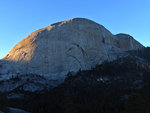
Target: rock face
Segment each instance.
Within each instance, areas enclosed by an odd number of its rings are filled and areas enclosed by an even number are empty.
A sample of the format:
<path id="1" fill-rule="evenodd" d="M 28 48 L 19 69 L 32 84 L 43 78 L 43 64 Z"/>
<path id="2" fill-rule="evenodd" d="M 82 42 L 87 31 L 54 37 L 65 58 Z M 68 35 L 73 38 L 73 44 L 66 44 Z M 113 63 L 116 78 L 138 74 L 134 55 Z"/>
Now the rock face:
<path id="1" fill-rule="evenodd" d="M 117 34 L 116 36 L 118 40 L 118 44 L 117 47 L 122 49 L 124 51 L 132 50 L 136 50 L 144 47 L 131 36 L 126 34 Z"/>
<path id="2" fill-rule="evenodd" d="M 19 73 L 33 73 L 43 75 L 54 75 L 60 73 L 77 72 L 79 69 L 84 70 L 89 69 L 97 64 L 98 64 L 105 60 L 112 60 L 119 56 L 123 55 L 124 51 L 139 49 L 143 48 L 143 46 L 129 35 L 123 34 L 114 35 L 101 25 L 98 24 L 90 20 L 82 18 L 75 18 L 67 21 L 59 22 L 51 25 L 47 27 L 36 31 L 32 33 L 25 38 L 21 41 L 3 58 L 1 62 L 2 68 L 2 73 L 10 72 Z"/>

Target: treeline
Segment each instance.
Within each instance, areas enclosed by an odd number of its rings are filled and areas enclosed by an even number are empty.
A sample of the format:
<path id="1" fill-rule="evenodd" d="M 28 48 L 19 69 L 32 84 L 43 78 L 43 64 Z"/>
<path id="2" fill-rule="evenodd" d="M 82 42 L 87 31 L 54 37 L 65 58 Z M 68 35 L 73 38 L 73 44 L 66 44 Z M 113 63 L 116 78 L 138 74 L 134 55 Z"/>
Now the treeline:
<path id="1" fill-rule="evenodd" d="M 120 58 L 112 62 L 105 62 L 100 65 L 98 65 L 94 68 L 90 70 L 84 71 L 80 71 L 74 76 L 70 73 L 68 73 L 68 76 L 63 83 L 49 91 L 38 92 L 32 93 L 27 93 L 26 98 L 20 99 L 12 99 L 7 101 L 4 105 L 8 105 L 12 107 L 20 108 L 33 113 L 149 113 L 150 111 L 150 70 L 146 66 L 146 62 L 140 62 L 138 58 L 132 55 L 124 58 Z M 142 58 L 147 59 L 149 58 L 143 55 L 150 53 L 150 50 L 146 48 L 141 56 L 140 52 L 135 53 Z"/>
<path id="2" fill-rule="evenodd" d="M 149 97 L 150 91 L 150 72 L 137 65 L 137 64 L 133 58 L 128 57 L 126 58 L 120 59 L 113 62 L 107 62 L 92 69 L 88 71 L 79 71 L 76 76 L 72 76 L 70 73 L 64 83 L 55 88 L 50 91 L 46 91 L 41 94 L 35 94 L 31 96 L 31 97 L 27 99 L 21 100 L 22 102 L 15 100 L 11 100 L 9 104 L 15 107 L 18 107 L 34 113 L 94 113 L 149 113 L 150 111 L 150 95 Z M 105 80 L 101 80 L 101 78 L 109 78 Z"/>

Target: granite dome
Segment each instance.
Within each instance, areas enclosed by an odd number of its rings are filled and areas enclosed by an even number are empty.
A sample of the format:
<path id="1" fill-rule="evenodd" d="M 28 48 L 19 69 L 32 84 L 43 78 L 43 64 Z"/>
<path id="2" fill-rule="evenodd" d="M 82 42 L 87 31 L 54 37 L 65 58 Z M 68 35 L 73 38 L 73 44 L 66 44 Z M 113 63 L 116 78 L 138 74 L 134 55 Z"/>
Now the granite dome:
<path id="1" fill-rule="evenodd" d="M 89 69 L 97 64 L 99 64 L 105 60 L 112 60 L 120 56 L 124 55 L 124 51 L 133 50 L 139 49 L 145 47 L 138 42 L 129 35 L 123 34 L 114 35 L 108 30 L 103 26 L 97 23 L 87 19 L 83 18 L 75 18 L 69 20 L 56 23 L 52 24 L 49 26 L 34 32 L 29 35 L 17 44 L 2 60 L 3 67 L 5 67 L 2 72 L 5 73 L 9 71 L 15 73 L 15 72 L 20 73 L 34 73 L 44 75 L 44 74 L 48 75 L 52 75 L 57 73 L 61 73 L 76 72 L 80 69 L 83 70 Z"/>

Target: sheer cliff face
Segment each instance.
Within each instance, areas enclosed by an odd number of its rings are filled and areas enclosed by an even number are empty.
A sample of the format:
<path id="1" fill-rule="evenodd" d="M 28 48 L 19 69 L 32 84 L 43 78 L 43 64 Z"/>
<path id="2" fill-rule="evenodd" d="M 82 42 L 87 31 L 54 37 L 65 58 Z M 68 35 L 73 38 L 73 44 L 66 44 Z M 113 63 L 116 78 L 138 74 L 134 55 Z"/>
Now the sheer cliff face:
<path id="1" fill-rule="evenodd" d="M 137 49 L 144 48 L 141 44 L 128 35 L 123 34 L 113 35 L 106 29 L 102 26 L 90 20 L 81 18 L 70 19 L 70 20 L 57 23 L 51 25 L 47 27 L 34 32 L 29 35 L 15 46 L 2 60 L 5 68 L 7 65 L 6 73 L 7 70 L 12 71 L 16 71 L 20 73 L 28 73 L 45 74 L 49 75 L 59 73 L 75 72 L 80 69 L 82 70 L 89 69 L 97 64 L 98 64 L 105 60 L 113 60 L 118 56 L 123 55 L 124 51 Z"/>

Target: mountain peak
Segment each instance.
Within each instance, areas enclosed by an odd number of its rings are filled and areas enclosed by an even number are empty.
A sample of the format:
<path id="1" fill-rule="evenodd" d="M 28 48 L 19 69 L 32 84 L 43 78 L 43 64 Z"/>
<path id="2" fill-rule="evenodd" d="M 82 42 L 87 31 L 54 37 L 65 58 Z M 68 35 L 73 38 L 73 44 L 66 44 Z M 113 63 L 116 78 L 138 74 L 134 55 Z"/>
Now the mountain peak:
<path id="1" fill-rule="evenodd" d="M 123 56 L 125 53 L 125 51 L 139 49 L 145 47 L 132 38 L 128 35 L 123 34 L 113 35 L 111 32 L 101 25 L 93 21 L 83 18 L 75 18 L 52 24 L 49 26 L 34 32 L 29 35 L 17 44 L 2 60 L 6 62 L 3 64 L 1 73 L 24 73 L 22 74 L 31 73 L 43 75 L 47 75 L 56 79 L 60 77 L 54 75 L 64 75 L 69 72 L 77 72 L 79 69 L 84 70 L 90 69 L 98 64 L 99 64 L 106 60 L 110 61 L 115 59 L 119 56 Z M 65 76 L 60 76 L 63 77 Z"/>
<path id="2" fill-rule="evenodd" d="M 67 20 L 63 21 L 54 23 L 50 25 L 56 25 L 65 23 L 77 21 L 81 22 L 82 21 L 92 21 L 90 20 L 85 18 L 81 18 L 77 17 L 78 18 L 74 18 Z"/>

